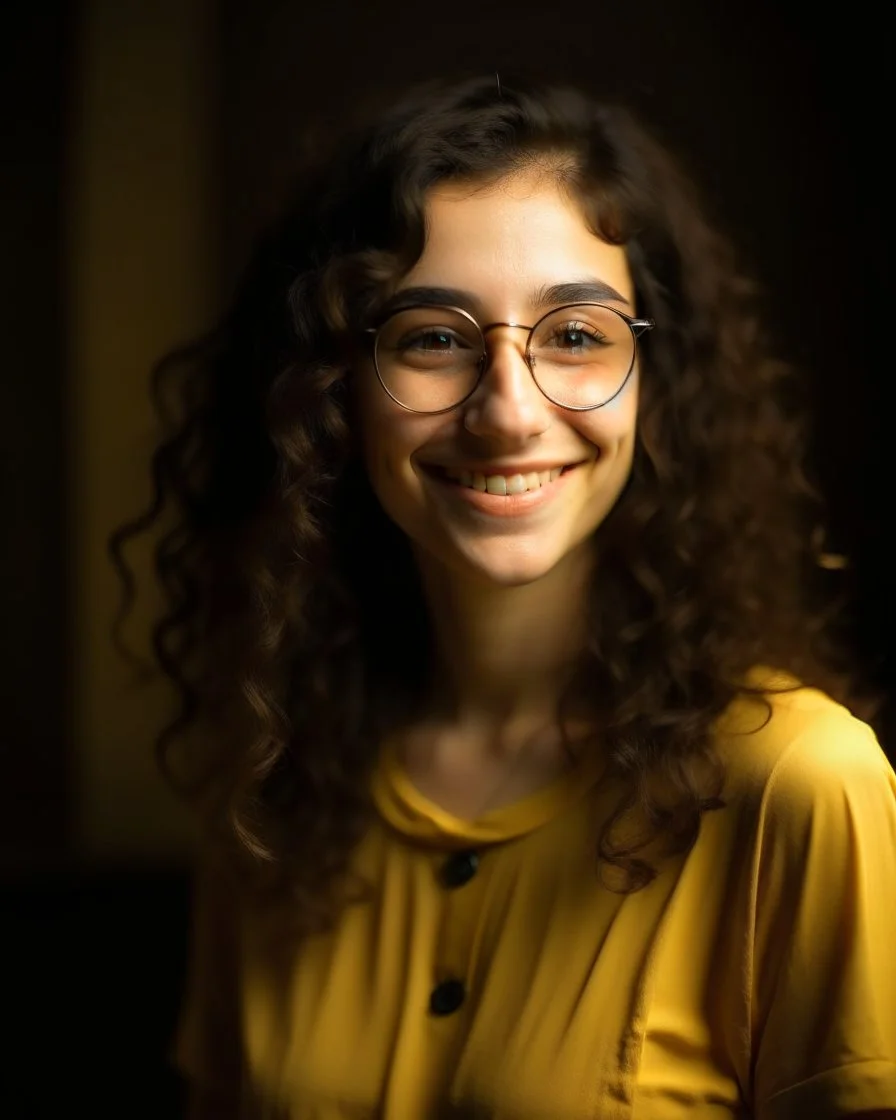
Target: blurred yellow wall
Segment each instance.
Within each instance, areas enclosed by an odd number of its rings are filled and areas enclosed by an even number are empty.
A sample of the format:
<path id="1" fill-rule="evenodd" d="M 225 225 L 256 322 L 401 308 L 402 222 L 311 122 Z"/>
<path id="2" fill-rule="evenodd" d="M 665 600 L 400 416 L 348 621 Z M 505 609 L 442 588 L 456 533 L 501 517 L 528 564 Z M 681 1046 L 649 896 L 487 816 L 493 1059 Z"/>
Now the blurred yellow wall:
<path id="1" fill-rule="evenodd" d="M 206 327 L 215 310 L 216 218 L 214 208 L 214 36 L 212 0 L 85 0 L 81 7 L 71 112 L 70 176 L 67 202 L 70 332 L 70 534 L 74 608 L 72 664 L 77 794 L 77 846 L 84 859 L 102 862 L 180 861 L 190 843 L 186 815 L 157 775 L 151 743 L 171 704 L 168 691 L 156 685 L 137 687 L 110 645 L 109 630 L 118 597 L 117 580 L 106 558 L 105 542 L 109 529 L 141 508 L 149 496 L 148 461 L 154 427 L 147 387 L 148 370 L 162 352 Z M 158 599 L 148 593 L 149 545 L 142 541 L 130 554 L 140 577 L 142 597 L 128 631 L 133 646 L 147 650 L 149 621 Z"/>

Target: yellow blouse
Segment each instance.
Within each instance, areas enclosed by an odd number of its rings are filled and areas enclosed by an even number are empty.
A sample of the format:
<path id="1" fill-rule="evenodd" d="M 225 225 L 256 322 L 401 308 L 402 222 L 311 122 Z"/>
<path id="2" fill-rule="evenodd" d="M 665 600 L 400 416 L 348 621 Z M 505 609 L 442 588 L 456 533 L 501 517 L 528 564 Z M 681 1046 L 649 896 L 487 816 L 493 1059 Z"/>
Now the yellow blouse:
<path id="1" fill-rule="evenodd" d="M 385 751 L 372 788 L 380 816 L 357 852 L 357 868 L 378 886 L 375 901 L 350 907 L 332 932 L 306 940 L 287 961 L 263 951 L 251 914 L 239 914 L 210 882 L 199 883 L 193 965 L 176 1051 L 182 1070 L 199 1081 L 235 1086 L 243 1063 L 260 1106 L 245 1115 L 315 1120 L 729 1120 L 833 1119 L 860 1109 L 896 1107 L 896 776 L 870 729 L 822 693 L 803 689 L 772 698 L 773 718 L 751 702 L 739 701 L 718 725 L 718 750 L 728 770 L 724 809 L 707 813 L 692 852 L 667 859 L 654 883 L 631 895 L 614 894 L 597 880 L 596 835 L 618 794 L 595 759 L 521 802 L 465 822 L 431 803 L 413 787 L 395 755 Z"/>

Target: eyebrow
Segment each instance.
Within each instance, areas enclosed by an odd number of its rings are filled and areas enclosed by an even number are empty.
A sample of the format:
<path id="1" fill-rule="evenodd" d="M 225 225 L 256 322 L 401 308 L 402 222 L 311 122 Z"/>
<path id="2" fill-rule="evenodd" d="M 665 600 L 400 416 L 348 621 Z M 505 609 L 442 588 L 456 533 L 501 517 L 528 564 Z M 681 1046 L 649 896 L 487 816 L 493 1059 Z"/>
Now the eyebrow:
<path id="1" fill-rule="evenodd" d="M 595 302 L 618 302 L 630 307 L 630 301 L 609 284 L 597 278 L 588 277 L 579 280 L 551 285 L 543 285 L 530 292 L 529 303 L 535 311 L 567 304 Z M 463 289 L 432 286 L 415 286 L 401 289 L 394 293 L 380 309 L 380 317 L 385 317 L 397 311 L 416 305 L 456 306 L 471 312 L 481 309 L 481 303 L 475 293 Z"/>

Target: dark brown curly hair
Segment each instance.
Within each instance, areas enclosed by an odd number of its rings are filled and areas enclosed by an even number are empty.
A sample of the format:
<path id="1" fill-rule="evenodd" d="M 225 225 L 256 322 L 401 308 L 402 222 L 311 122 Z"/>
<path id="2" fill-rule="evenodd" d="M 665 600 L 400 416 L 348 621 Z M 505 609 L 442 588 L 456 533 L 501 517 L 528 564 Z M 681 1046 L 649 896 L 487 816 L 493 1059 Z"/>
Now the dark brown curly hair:
<path id="1" fill-rule="evenodd" d="M 413 719 L 430 663 L 429 626 L 408 543 L 379 507 L 365 478 L 352 425 L 351 357 L 358 336 L 423 251 L 427 192 L 438 182 L 491 180 L 538 163 L 552 168 L 596 234 L 626 249 L 640 313 L 657 323 L 642 345 L 638 441 L 630 481 L 596 536 L 599 576 L 590 594 L 590 639 L 566 702 L 588 703 L 610 763 L 629 793 L 600 835 L 600 870 L 623 874 L 621 890 L 639 889 L 656 873 L 643 848 L 613 840 L 613 826 L 637 806 L 667 850 L 685 851 L 697 838 L 701 814 L 723 804 L 724 775 L 712 752 L 714 722 L 738 694 L 763 689 L 748 677 L 754 666 L 772 666 L 855 705 L 850 681 L 835 658 L 818 550 L 819 500 L 804 471 L 803 398 L 794 372 L 774 357 L 760 327 L 756 287 L 738 272 L 728 243 L 705 222 L 691 185 L 665 150 L 623 108 L 597 103 L 580 91 L 536 82 L 430 81 L 333 142 L 306 169 L 283 219 L 262 239 L 224 320 L 208 337 L 165 358 L 154 373 L 154 392 L 165 431 L 152 462 L 154 500 L 145 514 L 117 530 L 109 545 L 125 585 L 122 619 L 135 595 L 123 548 L 133 535 L 170 525 L 157 542 L 154 564 L 168 604 L 154 631 L 156 661 L 179 690 L 183 708 L 159 739 L 159 757 L 169 778 L 195 801 L 213 834 L 256 885 L 289 902 L 305 929 L 324 927 L 357 891 L 349 872 L 351 854 L 371 818 L 368 781 L 382 735 Z"/>

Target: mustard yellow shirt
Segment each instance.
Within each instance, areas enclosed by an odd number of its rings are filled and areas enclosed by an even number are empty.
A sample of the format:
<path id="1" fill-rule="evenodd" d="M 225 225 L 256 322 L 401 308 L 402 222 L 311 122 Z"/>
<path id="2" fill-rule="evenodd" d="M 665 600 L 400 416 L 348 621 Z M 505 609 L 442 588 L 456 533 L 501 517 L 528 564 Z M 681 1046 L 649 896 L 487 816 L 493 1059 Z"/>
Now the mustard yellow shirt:
<path id="1" fill-rule="evenodd" d="M 772 698 L 771 720 L 753 702 L 739 701 L 719 724 L 717 748 L 728 770 L 726 808 L 706 814 L 691 853 L 666 860 L 652 885 L 625 896 L 599 884 L 595 851 L 597 828 L 619 796 L 596 759 L 521 802 L 466 822 L 431 803 L 413 787 L 394 754 L 385 751 L 372 788 L 380 817 L 357 851 L 357 867 L 378 886 L 375 901 L 350 907 L 332 932 L 306 940 L 288 960 L 264 951 L 251 914 L 240 914 L 207 883 L 197 893 L 194 963 L 177 1044 L 178 1062 L 197 1081 L 227 1086 L 244 1063 L 258 1099 L 270 1107 L 250 1114 L 304 1120 L 727 1120 L 833 1119 L 860 1109 L 896 1107 L 896 777 L 871 730 L 822 693 L 805 689 Z"/>

